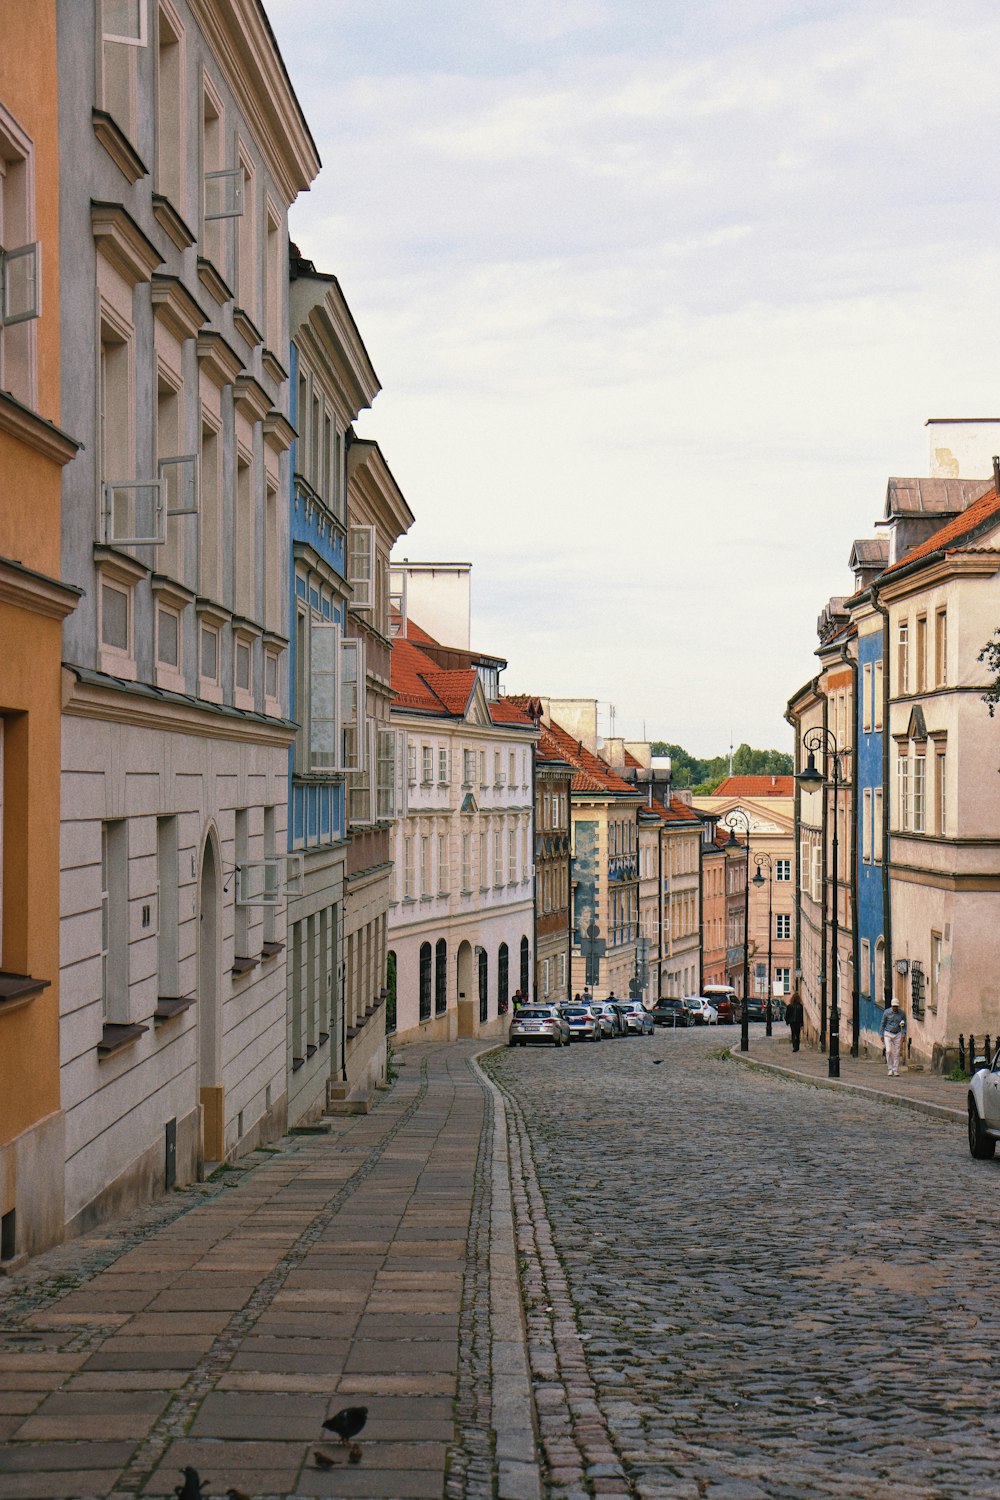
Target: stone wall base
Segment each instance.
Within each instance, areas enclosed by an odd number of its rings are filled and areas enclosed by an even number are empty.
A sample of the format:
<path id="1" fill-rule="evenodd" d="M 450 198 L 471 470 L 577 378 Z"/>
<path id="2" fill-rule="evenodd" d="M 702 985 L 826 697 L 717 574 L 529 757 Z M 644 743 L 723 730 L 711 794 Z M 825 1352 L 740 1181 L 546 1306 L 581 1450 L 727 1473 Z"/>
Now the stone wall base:
<path id="1" fill-rule="evenodd" d="M 19 1262 L 61 1242 L 64 1236 L 64 1120 L 61 1111 L 57 1111 L 32 1126 L 10 1141 L 0 1145 L 0 1213 L 14 1212 L 15 1237 L 14 1254 L 9 1260 Z"/>
<path id="2" fill-rule="evenodd" d="M 114 1180 L 65 1223 L 66 1238 L 71 1238 L 87 1232 L 98 1224 L 119 1216 L 163 1195 L 165 1191 L 166 1142 L 162 1139 L 147 1148 Z M 199 1105 L 177 1121 L 176 1142 L 176 1186 L 183 1186 L 199 1179 L 202 1165 L 201 1134 L 201 1110 Z"/>

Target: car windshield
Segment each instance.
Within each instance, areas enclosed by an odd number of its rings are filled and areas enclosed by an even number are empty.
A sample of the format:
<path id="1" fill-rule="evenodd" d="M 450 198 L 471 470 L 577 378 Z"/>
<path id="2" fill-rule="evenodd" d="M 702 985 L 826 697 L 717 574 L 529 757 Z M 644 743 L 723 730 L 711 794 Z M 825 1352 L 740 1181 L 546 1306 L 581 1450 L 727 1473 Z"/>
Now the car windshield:
<path id="1" fill-rule="evenodd" d="M 518 1019 L 552 1019 L 552 1012 L 546 1009 L 534 1008 L 522 1008 L 518 1013 Z"/>
<path id="2" fill-rule="evenodd" d="M 589 1010 L 583 1007 L 574 1007 L 565 1007 L 563 1013 L 566 1017 L 579 1018 L 589 1018 L 590 1014 Z"/>

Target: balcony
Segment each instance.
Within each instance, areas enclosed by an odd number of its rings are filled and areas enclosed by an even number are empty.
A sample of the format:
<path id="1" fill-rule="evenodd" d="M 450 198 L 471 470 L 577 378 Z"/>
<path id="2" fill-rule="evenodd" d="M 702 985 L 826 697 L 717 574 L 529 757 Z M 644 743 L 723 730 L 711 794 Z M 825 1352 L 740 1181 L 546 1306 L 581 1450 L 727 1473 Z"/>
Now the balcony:
<path id="1" fill-rule="evenodd" d="M 635 853 L 612 855 L 608 857 L 608 880 L 624 883 L 638 881 L 638 858 Z"/>

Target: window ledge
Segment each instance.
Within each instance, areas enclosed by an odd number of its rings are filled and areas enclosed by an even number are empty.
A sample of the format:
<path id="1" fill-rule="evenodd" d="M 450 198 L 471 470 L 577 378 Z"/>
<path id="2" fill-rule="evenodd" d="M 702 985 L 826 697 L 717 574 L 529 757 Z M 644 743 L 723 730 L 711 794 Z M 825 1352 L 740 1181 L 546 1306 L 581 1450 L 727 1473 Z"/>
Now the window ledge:
<path id="1" fill-rule="evenodd" d="M 318 1039 L 320 1046 L 324 1046 L 329 1040 L 329 1033 L 320 1031 Z"/>
<path id="2" fill-rule="evenodd" d="M 152 193 L 153 215 L 177 249 L 184 250 L 195 244 L 195 236 L 168 197 L 162 194 Z"/>
<path id="3" fill-rule="evenodd" d="M 276 383 L 281 383 L 288 378 L 288 372 L 276 354 L 266 346 L 262 354 L 262 364 L 264 369 Z"/>
<path id="4" fill-rule="evenodd" d="M 199 257 L 197 263 L 197 270 L 198 278 L 209 294 L 218 305 L 222 306 L 233 299 L 233 293 L 222 276 L 210 260 Z"/>
<path id="5" fill-rule="evenodd" d="M 292 1057 L 292 1071 L 296 1072 L 305 1064 L 305 1057 Z"/>
<path id="6" fill-rule="evenodd" d="M 242 977 L 258 966 L 260 960 L 256 957 L 242 956 L 235 956 L 231 970 L 231 973 L 234 978 Z"/>
<path id="7" fill-rule="evenodd" d="M 46 988 L 50 987 L 52 981 L 0 970 L 0 1015 L 7 1014 L 28 1004 Z"/>
<path id="8" fill-rule="evenodd" d="M 263 942 L 261 952 L 261 962 L 275 957 L 284 950 L 285 944 L 278 942 Z"/>
<path id="9" fill-rule="evenodd" d="M 102 1038 L 97 1047 L 98 1058 L 105 1058 L 117 1053 L 129 1046 L 149 1030 L 148 1026 L 142 1024 L 104 1023 L 102 1033 Z"/>
<path id="10" fill-rule="evenodd" d="M 108 112 L 94 107 L 92 111 L 92 124 L 95 135 L 130 184 L 133 184 L 141 178 L 148 175 L 148 169 L 118 124 Z"/>
<path id="11" fill-rule="evenodd" d="M 311 1058 L 317 1051 L 317 1044 L 307 1044 L 306 1053 L 307 1058 Z"/>
<path id="12" fill-rule="evenodd" d="M 255 348 L 263 343 L 263 337 L 247 310 L 239 306 L 233 306 L 233 319 L 234 327 L 250 348 Z"/>
<path id="13" fill-rule="evenodd" d="M 166 997 L 160 996 L 153 1014 L 154 1022 L 161 1023 L 174 1018 L 193 1006 L 197 1003 L 195 996 L 181 997 Z"/>

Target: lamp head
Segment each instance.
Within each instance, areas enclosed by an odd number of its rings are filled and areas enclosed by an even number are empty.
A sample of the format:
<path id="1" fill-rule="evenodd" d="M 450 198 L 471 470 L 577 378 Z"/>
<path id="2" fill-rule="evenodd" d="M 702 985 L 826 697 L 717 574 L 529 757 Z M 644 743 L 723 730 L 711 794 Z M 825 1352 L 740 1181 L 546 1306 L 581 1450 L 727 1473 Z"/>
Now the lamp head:
<path id="1" fill-rule="evenodd" d="M 800 784 L 808 789 L 821 785 L 823 781 L 823 777 L 816 767 L 815 751 L 809 750 L 807 765 L 803 771 L 799 772 L 796 778 Z"/>
<path id="2" fill-rule="evenodd" d="M 751 882 L 755 887 L 760 888 L 764 886 L 765 882 L 761 868 L 758 868 L 756 873 Z"/>
<path id="3" fill-rule="evenodd" d="M 736 835 L 735 826 L 730 825 L 729 837 L 724 847 L 728 850 L 734 850 L 742 847 Z"/>

